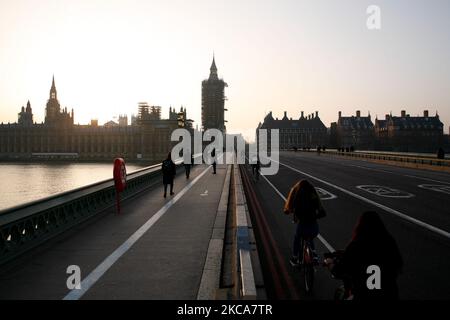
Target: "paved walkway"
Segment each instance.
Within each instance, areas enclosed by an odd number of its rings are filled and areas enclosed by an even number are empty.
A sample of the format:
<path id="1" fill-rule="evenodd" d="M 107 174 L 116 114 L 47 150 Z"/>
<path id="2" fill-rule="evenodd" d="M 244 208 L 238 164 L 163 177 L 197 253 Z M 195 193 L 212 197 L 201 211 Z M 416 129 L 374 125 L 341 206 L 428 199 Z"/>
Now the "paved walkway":
<path id="1" fill-rule="evenodd" d="M 175 195 L 166 199 L 162 197 L 162 186 L 157 186 L 122 204 L 122 213 L 118 216 L 112 208 L 106 214 L 94 219 L 88 224 L 76 228 L 68 234 L 41 247 L 0 270 L 0 299 L 61 299 L 65 298 L 80 299 L 196 299 L 214 223 L 226 173 L 226 165 L 218 165 L 216 176 L 205 164 L 193 167 L 189 181 L 185 178 L 183 170 L 179 172 L 175 181 Z M 77 265 L 81 268 L 82 290 L 70 291 L 65 284 L 69 276 L 66 272 L 68 265 Z"/>

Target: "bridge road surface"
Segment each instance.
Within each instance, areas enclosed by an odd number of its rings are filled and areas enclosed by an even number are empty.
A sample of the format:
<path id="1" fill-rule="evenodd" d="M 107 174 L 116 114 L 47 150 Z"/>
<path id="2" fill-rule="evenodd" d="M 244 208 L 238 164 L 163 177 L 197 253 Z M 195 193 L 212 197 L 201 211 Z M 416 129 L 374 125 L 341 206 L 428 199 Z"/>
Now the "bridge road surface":
<path id="1" fill-rule="evenodd" d="M 212 175 L 212 168 L 205 165 L 197 165 L 192 168 L 190 180 L 185 179 L 184 169 L 178 170 L 174 187 L 175 195 L 163 199 L 162 177 L 155 186 L 122 204 L 122 213 L 118 216 L 112 208 L 104 215 L 91 221 L 88 225 L 79 226 L 68 234 L 54 240 L 8 265 L 0 271 L 0 299 L 63 299 L 69 292 L 66 283 L 68 276 L 65 271 L 69 265 L 78 265 L 81 269 L 81 278 L 84 279 L 133 234 L 184 188 L 204 172 L 203 176 L 176 202 L 168 208 L 164 215 L 115 262 L 86 292 L 80 299 L 196 299 L 214 223 L 226 172 L 226 165 L 217 165 L 217 175 Z"/>
<path id="2" fill-rule="evenodd" d="M 319 220 L 320 234 L 333 249 L 343 249 L 351 238 L 353 227 L 361 213 L 367 210 L 374 210 L 378 212 L 390 232 L 394 236 L 401 251 L 404 262 L 403 272 L 398 280 L 401 299 L 450 299 L 450 240 L 448 234 L 450 230 L 450 174 L 446 173 L 397 167 L 357 160 L 300 152 L 280 152 L 280 168 L 277 175 L 264 177 L 251 182 L 266 216 L 272 234 L 285 261 L 289 275 L 302 299 L 332 299 L 334 292 L 340 282 L 331 278 L 328 270 L 321 267 L 317 268 L 314 294 L 306 295 L 300 272 L 290 266 L 288 260 L 291 254 L 295 226 L 289 217 L 282 213 L 283 200 L 276 190 L 286 197 L 292 185 L 300 179 L 309 179 L 314 185 L 330 193 L 337 198 L 322 201 L 327 213 L 327 218 Z M 357 186 L 372 185 L 394 188 L 404 193 L 396 193 L 372 194 Z M 417 219 L 426 224 L 411 222 L 402 217 L 380 208 L 382 204 L 389 210 Z M 322 242 L 316 239 L 316 249 L 320 255 L 329 250 Z M 437 186 L 432 190 L 418 187 L 425 184 Z M 271 185 L 263 178 L 267 178 Z M 433 226 L 441 230 L 436 231 Z M 391 196 L 404 196 L 403 198 Z M 248 165 L 247 170 L 251 174 Z"/>

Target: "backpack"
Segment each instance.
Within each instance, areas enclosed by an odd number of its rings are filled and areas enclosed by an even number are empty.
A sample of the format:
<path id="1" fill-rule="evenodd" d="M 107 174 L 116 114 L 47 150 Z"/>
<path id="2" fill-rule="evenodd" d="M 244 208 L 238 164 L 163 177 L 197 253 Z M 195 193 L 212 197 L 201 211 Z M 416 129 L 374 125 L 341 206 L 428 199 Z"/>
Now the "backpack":
<path id="1" fill-rule="evenodd" d="M 162 164 L 162 170 L 163 174 L 167 175 L 171 173 L 171 162 L 168 160 L 164 160 Z"/>
<path id="2" fill-rule="evenodd" d="M 311 198 L 308 198 L 301 190 L 297 195 L 296 204 L 294 214 L 298 221 L 305 223 L 311 223 L 317 220 L 326 216 L 326 214 L 320 204 L 320 201 L 317 195 L 315 195 Z"/>

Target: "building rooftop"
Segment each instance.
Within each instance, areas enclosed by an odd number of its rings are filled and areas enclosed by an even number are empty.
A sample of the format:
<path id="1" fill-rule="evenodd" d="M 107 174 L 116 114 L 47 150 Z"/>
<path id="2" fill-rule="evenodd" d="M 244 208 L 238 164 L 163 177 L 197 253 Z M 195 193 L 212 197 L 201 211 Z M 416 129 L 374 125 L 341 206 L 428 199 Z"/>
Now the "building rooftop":
<path id="1" fill-rule="evenodd" d="M 293 119 L 287 117 L 287 112 L 284 113 L 284 117 L 280 120 L 278 118 L 274 119 L 272 113 L 273 112 L 269 112 L 264 119 L 264 123 L 260 124 L 259 128 L 264 129 L 291 129 L 300 128 L 304 129 L 317 128 L 327 128 L 323 123 L 318 115 L 317 111 L 315 115 L 313 114 L 309 115 L 306 117 L 302 114 L 299 119 Z"/>

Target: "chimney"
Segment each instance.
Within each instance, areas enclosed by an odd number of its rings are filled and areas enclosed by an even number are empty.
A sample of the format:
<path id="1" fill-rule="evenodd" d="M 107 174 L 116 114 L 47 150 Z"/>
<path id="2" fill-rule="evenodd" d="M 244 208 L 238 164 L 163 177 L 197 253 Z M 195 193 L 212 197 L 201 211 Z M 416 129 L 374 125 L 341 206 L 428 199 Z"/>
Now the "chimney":
<path id="1" fill-rule="evenodd" d="M 287 117 L 287 113 L 288 112 L 284 111 L 284 117 Z"/>
<path id="2" fill-rule="evenodd" d="M 301 111 L 301 118 L 304 118 L 304 111 Z"/>
<path id="3" fill-rule="evenodd" d="M 429 113 L 428 110 L 424 110 L 424 114 L 423 112 L 424 117 L 429 117 Z"/>
<path id="4" fill-rule="evenodd" d="M 407 111 L 403 110 L 401 112 L 401 117 L 406 117 L 406 112 Z"/>
<path id="5" fill-rule="evenodd" d="M 338 113 L 338 118 L 341 118 L 342 114 L 342 113 L 340 110 Z"/>
<path id="6" fill-rule="evenodd" d="M 389 118 L 389 114 L 386 114 L 385 117 L 386 120 L 390 119 Z"/>
<path id="7" fill-rule="evenodd" d="M 358 117 L 358 119 L 361 115 L 360 110 L 357 110 L 356 113 L 356 117 Z"/>
<path id="8" fill-rule="evenodd" d="M 315 117 L 318 118 L 318 111 L 315 112 Z"/>

